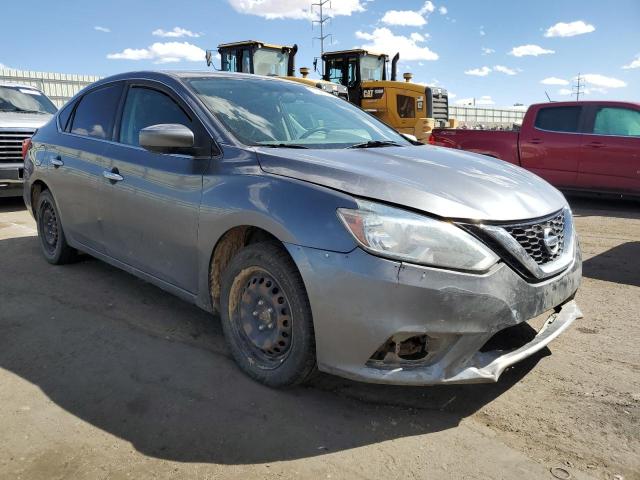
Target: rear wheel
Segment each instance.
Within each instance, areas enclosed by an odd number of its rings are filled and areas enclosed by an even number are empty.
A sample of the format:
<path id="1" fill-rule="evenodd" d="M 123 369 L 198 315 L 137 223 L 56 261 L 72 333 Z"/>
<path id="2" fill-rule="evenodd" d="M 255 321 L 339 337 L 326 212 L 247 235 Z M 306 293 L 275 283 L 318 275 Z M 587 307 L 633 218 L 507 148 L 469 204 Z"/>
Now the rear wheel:
<path id="1" fill-rule="evenodd" d="M 266 242 L 249 245 L 241 250 L 230 262 L 222 276 L 221 285 L 221 314 L 223 329 L 235 361 L 249 376 L 271 387 L 282 387 L 303 383 L 316 369 L 315 346 L 311 310 L 302 279 L 294 263 L 284 249 L 276 243 Z"/>
<path id="2" fill-rule="evenodd" d="M 54 200 L 50 192 L 46 190 L 39 195 L 36 211 L 37 229 L 42 251 L 46 260 L 52 264 L 64 264 L 72 262 L 76 257 L 77 251 L 67 244 L 63 229 L 61 224 L 58 210 Z"/>

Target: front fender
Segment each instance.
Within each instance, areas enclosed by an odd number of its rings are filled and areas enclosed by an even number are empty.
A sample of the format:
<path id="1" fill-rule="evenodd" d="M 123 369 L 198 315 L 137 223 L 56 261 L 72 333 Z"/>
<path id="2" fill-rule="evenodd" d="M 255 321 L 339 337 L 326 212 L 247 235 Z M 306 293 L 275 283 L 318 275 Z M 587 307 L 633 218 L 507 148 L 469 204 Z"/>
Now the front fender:
<path id="1" fill-rule="evenodd" d="M 306 182 L 275 175 L 261 174 L 214 175 L 205 177 L 200 212 L 198 240 L 199 258 L 199 302 L 201 306 L 209 305 L 209 266 L 214 248 L 223 235 L 234 227 L 249 226 L 261 228 L 285 243 L 318 249 L 344 253 L 352 251 L 356 246 L 356 242 L 343 226 L 335 213 L 338 208 L 357 208 L 353 197 L 331 189 Z"/>

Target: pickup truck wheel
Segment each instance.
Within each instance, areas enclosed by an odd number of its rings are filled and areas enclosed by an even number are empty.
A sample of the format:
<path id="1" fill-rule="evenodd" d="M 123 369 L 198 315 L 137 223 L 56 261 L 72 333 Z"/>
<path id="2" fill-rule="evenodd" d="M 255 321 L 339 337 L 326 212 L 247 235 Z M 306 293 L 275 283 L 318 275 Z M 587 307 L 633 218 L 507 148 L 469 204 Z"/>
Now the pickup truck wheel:
<path id="1" fill-rule="evenodd" d="M 316 368 L 315 345 L 311 309 L 302 279 L 293 261 L 282 247 L 272 242 L 251 244 L 242 249 L 230 262 L 222 276 L 221 285 L 221 316 L 224 333 L 234 358 L 241 369 L 254 379 L 271 387 L 285 387 L 302 383 L 312 375 Z"/>
<path id="2" fill-rule="evenodd" d="M 76 257 L 77 251 L 67 244 L 63 229 L 61 224 L 58 210 L 54 200 L 50 192 L 47 189 L 38 196 L 37 213 L 37 229 L 43 254 L 45 258 L 49 263 L 58 265 L 72 262 Z"/>

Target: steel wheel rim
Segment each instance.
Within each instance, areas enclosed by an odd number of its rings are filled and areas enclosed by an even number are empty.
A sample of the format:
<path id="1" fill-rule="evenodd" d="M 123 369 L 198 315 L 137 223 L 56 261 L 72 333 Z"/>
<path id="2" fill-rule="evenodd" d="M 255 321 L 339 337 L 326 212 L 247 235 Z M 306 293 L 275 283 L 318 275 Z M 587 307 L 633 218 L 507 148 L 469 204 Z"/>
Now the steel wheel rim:
<path id="1" fill-rule="evenodd" d="M 260 362 L 262 368 L 273 368 L 279 365 L 288 357 L 293 343 L 291 306 L 286 293 L 271 273 L 259 267 L 254 267 L 241 272 L 235 279 L 232 291 L 235 298 L 231 299 L 235 307 L 231 309 L 233 326 L 241 340 L 243 349 Z"/>
<path id="2" fill-rule="evenodd" d="M 59 238 L 59 232 L 56 212 L 51 203 L 45 200 L 41 208 L 41 223 L 42 237 L 45 248 L 50 253 L 55 252 Z"/>

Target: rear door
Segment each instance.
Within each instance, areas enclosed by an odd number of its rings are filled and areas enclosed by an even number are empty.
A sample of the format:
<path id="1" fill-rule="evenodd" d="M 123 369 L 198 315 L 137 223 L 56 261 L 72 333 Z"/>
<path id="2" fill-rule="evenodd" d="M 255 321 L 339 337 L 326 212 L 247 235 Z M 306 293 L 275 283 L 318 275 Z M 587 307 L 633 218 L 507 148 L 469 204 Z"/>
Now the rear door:
<path id="1" fill-rule="evenodd" d="M 109 161 L 108 170 L 122 179 L 116 181 L 105 179 L 105 242 L 108 255 L 128 265 L 190 292 L 195 292 L 197 284 L 197 252 L 198 214 L 202 190 L 202 176 L 210 160 L 211 140 L 199 121 L 183 102 L 170 89 L 154 82 L 141 82 L 128 85 L 115 140 L 108 150 Z M 194 152 L 168 154 L 151 152 L 139 146 L 139 131 L 148 126 L 167 123 L 182 124 L 193 130 L 197 147 Z"/>
<path id="2" fill-rule="evenodd" d="M 103 210 L 103 173 L 107 163 L 104 154 L 111 140 L 115 122 L 116 113 L 123 89 L 123 82 L 114 82 L 91 90 L 72 106 L 68 116 L 64 111 L 60 118 L 64 120 L 65 125 L 58 125 L 61 130 L 54 145 L 47 146 L 50 166 L 47 179 L 60 211 L 61 219 L 66 235 L 72 240 L 100 253 L 105 253 L 102 228 Z"/>
<path id="3" fill-rule="evenodd" d="M 632 107 L 597 105 L 589 107 L 587 126 L 587 131 L 584 137 L 579 165 L 578 182 L 580 188 L 605 191 L 640 194 L 640 110 Z"/>
<path id="4" fill-rule="evenodd" d="M 535 173 L 548 181 L 555 186 L 563 188 L 571 188 L 576 187 L 579 155 L 584 138 L 581 132 L 583 128 L 583 106 L 543 106 L 534 113 L 535 117 L 530 124 L 523 127 L 519 135 L 519 145 L 521 166 Z"/>

